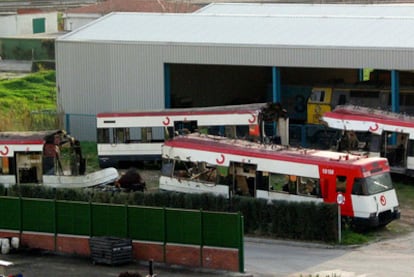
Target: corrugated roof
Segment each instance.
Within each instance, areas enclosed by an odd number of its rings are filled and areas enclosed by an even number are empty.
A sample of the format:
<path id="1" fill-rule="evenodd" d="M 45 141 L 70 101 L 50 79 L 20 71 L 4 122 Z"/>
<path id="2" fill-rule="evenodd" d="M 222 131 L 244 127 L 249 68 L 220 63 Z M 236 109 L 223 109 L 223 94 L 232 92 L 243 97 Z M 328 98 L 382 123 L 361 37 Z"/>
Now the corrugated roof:
<path id="1" fill-rule="evenodd" d="M 165 44 L 190 44 L 207 46 L 212 45 L 253 46 L 259 47 L 264 46 L 289 48 L 296 47 L 309 47 L 314 48 L 321 47 L 344 48 L 384 48 L 414 49 L 414 17 L 339 17 L 317 16 L 264 16 L 260 15 L 242 16 L 237 15 L 183 14 L 127 13 L 111 13 L 58 39 L 66 41 L 93 41 Z"/>
<path id="2" fill-rule="evenodd" d="M 378 18 L 385 17 L 414 17 L 414 4 L 277 4 L 245 3 L 212 3 L 196 11 L 196 13 L 205 14 L 228 15 L 253 15 L 276 16 L 315 17 L 346 17 L 350 18 L 357 17 L 374 17 Z"/>

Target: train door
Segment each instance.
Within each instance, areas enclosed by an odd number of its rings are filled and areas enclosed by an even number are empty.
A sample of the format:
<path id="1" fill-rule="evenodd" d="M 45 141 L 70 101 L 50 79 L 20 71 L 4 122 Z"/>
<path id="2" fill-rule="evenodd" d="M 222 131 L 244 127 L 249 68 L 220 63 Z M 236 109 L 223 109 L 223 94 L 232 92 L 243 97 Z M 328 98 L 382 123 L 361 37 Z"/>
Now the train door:
<path id="1" fill-rule="evenodd" d="M 16 170 L 16 184 L 31 183 L 38 183 L 41 181 L 42 173 L 42 158 L 41 153 L 35 152 L 15 152 Z"/>
<path id="2" fill-rule="evenodd" d="M 410 176 L 414 176 L 414 140 L 410 139 L 412 140 L 409 139 L 407 143 L 407 154 L 406 167 L 407 169 L 406 174 Z"/>
<path id="3" fill-rule="evenodd" d="M 233 180 L 232 187 L 231 189 L 235 195 L 240 195 L 245 196 L 256 197 L 257 177 L 257 165 L 240 163 L 235 162 L 231 162 L 230 165 L 229 175 L 231 175 Z"/>
<path id="4" fill-rule="evenodd" d="M 325 202 L 332 203 L 337 203 L 337 197 L 339 193 L 343 195 L 345 199 L 344 203 L 341 207 L 341 215 L 347 215 L 352 216 L 352 200 L 350 196 L 352 189 L 354 177 L 353 171 L 348 168 L 335 168 L 330 166 L 328 167 L 322 167 L 320 170 L 321 195 L 324 199 Z"/>
<path id="5" fill-rule="evenodd" d="M 402 133 L 383 131 L 382 143 L 381 156 L 386 157 L 391 167 L 393 172 L 399 172 L 403 173 L 407 167 L 407 160 L 408 138 L 408 134 Z"/>
<path id="6" fill-rule="evenodd" d="M 1 156 L 3 157 L 0 157 L 0 183 L 3 184 L 15 184 L 16 182 L 15 165 L 15 161 L 14 157 L 5 156 Z"/>

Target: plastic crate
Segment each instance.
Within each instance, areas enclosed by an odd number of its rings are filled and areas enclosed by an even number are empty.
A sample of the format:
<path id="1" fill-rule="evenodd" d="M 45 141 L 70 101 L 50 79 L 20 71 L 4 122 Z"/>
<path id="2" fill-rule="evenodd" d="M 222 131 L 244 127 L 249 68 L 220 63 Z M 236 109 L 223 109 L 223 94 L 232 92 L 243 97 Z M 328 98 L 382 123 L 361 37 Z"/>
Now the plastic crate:
<path id="1" fill-rule="evenodd" d="M 130 239 L 111 237 L 91 237 L 89 240 L 90 251 L 93 263 L 107 264 L 112 265 L 128 263 L 132 261 L 132 240 Z"/>

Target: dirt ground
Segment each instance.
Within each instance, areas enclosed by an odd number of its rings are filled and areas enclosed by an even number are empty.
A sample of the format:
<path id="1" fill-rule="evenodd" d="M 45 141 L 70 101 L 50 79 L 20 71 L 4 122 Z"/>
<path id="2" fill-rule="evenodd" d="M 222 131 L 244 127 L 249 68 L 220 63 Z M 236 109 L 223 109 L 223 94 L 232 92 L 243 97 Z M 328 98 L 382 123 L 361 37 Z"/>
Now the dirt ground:
<path id="1" fill-rule="evenodd" d="M 6 272 L 7 276 L 20 274 L 24 277 L 57 276 L 62 277 L 117 277 L 123 272 L 125 277 L 132 277 L 147 276 L 150 271 L 149 262 L 134 262 L 118 265 L 94 264 L 91 258 L 85 257 L 78 257 L 67 255 L 60 255 L 46 251 L 34 250 L 20 250 L 17 252 L 4 255 L 0 255 L 0 259 L 12 262 L 14 265 L 9 267 Z M 246 274 L 242 274 L 230 272 L 206 270 L 200 269 L 192 269 L 181 267 L 176 267 L 154 263 L 152 268 L 154 273 L 158 276 L 179 277 L 179 276 L 188 277 L 199 276 L 203 277 L 212 276 L 246 276 Z M 129 276 L 124 273 L 129 273 Z"/>

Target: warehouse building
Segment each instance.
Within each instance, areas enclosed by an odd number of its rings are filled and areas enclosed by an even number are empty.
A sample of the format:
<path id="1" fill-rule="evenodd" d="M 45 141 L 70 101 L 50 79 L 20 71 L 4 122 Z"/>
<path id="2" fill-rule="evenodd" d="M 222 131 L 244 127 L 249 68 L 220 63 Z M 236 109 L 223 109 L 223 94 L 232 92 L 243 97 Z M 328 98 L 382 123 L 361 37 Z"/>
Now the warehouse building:
<path id="1" fill-rule="evenodd" d="M 66 128 L 74 135 L 84 140 L 95 139 L 95 115 L 104 111 L 143 110 L 176 107 L 206 106 L 271 101 L 279 101 L 282 85 L 312 85 L 338 82 L 355 83 L 361 78 L 361 69 L 368 68 L 389 71 L 394 110 L 398 110 L 398 93 L 400 76 L 414 69 L 414 5 L 325 5 L 303 4 L 212 4 L 192 14 L 111 13 L 56 40 L 56 64 L 59 110 L 66 115 Z"/>

